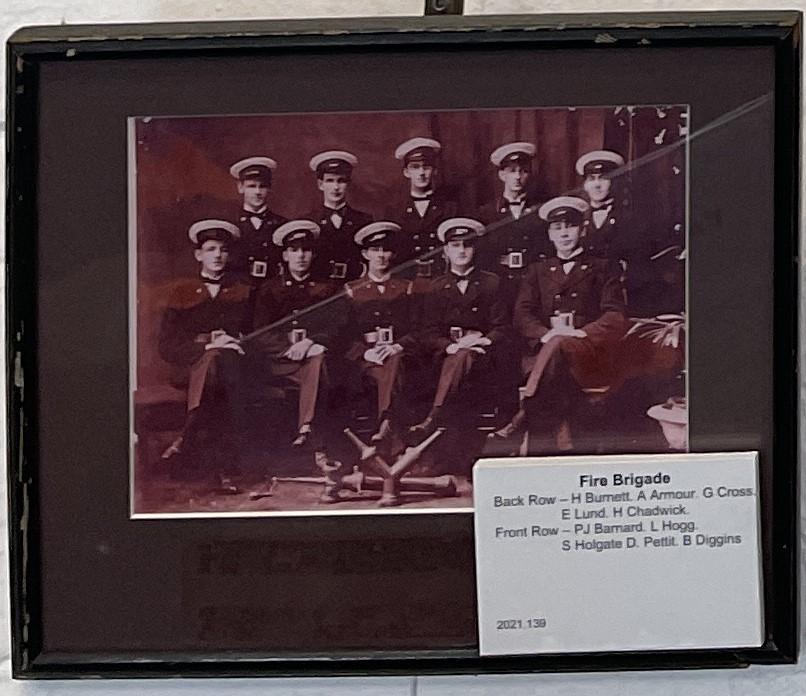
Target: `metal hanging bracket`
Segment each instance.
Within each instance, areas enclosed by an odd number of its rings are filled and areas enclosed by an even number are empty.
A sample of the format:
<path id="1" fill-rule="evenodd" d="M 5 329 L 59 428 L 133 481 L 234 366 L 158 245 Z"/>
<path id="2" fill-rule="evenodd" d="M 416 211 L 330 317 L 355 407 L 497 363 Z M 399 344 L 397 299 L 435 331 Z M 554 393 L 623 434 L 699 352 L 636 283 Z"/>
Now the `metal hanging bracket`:
<path id="1" fill-rule="evenodd" d="M 463 15 L 464 0 L 425 0 L 425 8 L 424 13 L 426 16 L 431 15 Z"/>

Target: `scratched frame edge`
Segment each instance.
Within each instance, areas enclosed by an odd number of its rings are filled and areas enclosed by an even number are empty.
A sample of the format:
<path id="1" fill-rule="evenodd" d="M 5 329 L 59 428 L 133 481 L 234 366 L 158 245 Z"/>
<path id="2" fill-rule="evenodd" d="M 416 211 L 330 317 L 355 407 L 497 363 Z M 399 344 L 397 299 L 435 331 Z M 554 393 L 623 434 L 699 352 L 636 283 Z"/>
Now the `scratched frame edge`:
<path id="1" fill-rule="evenodd" d="M 394 675 L 459 673 L 562 672 L 732 667 L 797 661 L 799 620 L 798 609 L 798 293 L 801 54 L 802 13 L 795 11 L 715 12 L 382 18 L 129 25 L 32 27 L 18 30 L 7 43 L 7 274 L 6 278 L 7 452 L 11 602 L 12 674 L 15 678 L 261 676 Z M 571 654 L 480 658 L 475 651 L 367 652 L 344 658 L 327 654 L 259 655 L 160 653 L 71 654 L 43 653 L 39 571 L 37 402 L 36 365 L 36 290 L 37 206 L 36 191 L 38 67 L 42 61 L 206 55 L 231 55 L 268 48 L 362 47 L 425 46 L 436 44 L 459 49 L 483 43 L 571 48 L 657 46 L 769 45 L 775 47 L 775 197 L 774 311 L 773 460 L 790 463 L 773 471 L 772 619 L 764 645 L 755 649 Z"/>

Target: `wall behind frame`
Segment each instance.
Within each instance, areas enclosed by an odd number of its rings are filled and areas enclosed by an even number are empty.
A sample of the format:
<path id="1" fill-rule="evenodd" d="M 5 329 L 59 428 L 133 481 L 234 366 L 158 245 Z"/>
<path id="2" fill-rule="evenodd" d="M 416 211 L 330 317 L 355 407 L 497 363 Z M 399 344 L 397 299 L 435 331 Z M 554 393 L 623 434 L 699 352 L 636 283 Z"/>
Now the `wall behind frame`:
<path id="1" fill-rule="evenodd" d="M 35 696 L 68 694 L 96 696 L 111 694 L 136 694 L 140 696 L 233 694 L 238 696 L 267 695 L 344 696 L 356 694 L 448 696 L 452 694 L 512 696 L 539 693 L 626 695 L 651 693 L 661 696 L 683 693 L 693 696 L 751 695 L 764 693 L 795 694 L 806 692 L 806 666 L 754 667 L 746 670 L 636 674 L 552 675 L 492 677 L 466 677 L 318 680 L 307 679 L 270 681 L 240 680 L 229 682 L 150 681 L 146 682 L 37 683 L 15 684 L 8 678 L 8 601 L 0 603 L 0 657 L 3 661 L 0 677 L 0 694 Z M 98 0 L 67 0 L 59 6 L 44 4 L 35 0 L 12 0 L 0 7 L 0 37 L 4 39 L 16 28 L 27 24 L 82 23 L 325 16 L 365 16 L 367 3 L 356 0 L 305 0 L 294 4 L 279 0 L 265 0 L 259 3 L 236 0 L 224 4 L 216 0 L 122 0 L 114 4 Z M 782 4 L 806 11 L 806 0 L 786 3 L 739 0 L 690 1 L 672 6 L 659 0 L 465 0 L 465 14 L 496 14 L 526 12 L 600 12 L 727 9 L 780 9 Z M 419 0 L 372 0 L 372 15 L 419 15 L 422 4 Z M 7 587 L 6 550 L 3 544 L 0 571 L 3 587 Z M 0 190 L 4 191 L 4 152 L 0 152 Z M 4 94 L 5 65 L 0 73 L 0 100 Z M 806 383 L 801 383 L 801 403 L 806 402 Z M 5 525 L 5 494 L 0 500 Z M 806 343 L 801 336 L 801 359 Z M 2 370 L 0 380 L 6 379 Z"/>

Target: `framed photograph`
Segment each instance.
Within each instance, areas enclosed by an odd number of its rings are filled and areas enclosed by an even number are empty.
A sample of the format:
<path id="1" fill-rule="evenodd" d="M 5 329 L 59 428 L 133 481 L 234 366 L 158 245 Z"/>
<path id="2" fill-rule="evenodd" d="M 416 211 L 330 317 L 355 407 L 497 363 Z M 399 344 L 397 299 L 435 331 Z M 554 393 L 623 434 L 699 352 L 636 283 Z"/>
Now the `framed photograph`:
<path id="1" fill-rule="evenodd" d="M 794 660 L 796 646 L 797 291 L 800 14 L 793 12 L 277 22 L 109 27 L 102 40 L 87 26 L 21 29 L 9 42 L 9 311 L 8 316 L 10 493 L 15 675 L 20 677 L 89 675 L 414 673 L 721 666 Z M 755 649 L 487 657 L 478 654 L 473 535 L 473 465 L 482 457 L 759 451 L 766 643 Z"/>

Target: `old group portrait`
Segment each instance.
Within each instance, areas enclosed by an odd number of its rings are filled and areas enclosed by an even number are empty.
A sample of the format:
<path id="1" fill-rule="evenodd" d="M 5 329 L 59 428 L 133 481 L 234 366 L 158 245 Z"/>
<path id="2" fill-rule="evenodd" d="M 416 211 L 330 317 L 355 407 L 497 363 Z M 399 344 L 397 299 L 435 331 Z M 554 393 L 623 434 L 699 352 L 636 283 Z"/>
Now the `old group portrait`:
<path id="1" fill-rule="evenodd" d="M 518 109 L 152 117 L 129 118 L 132 469 L 131 509 L 134 516 L 463 512 L 472 508 L 472 467 L 479 458 L 687 450 L 686 304 L 688 108 L 682 104 Z"/>

